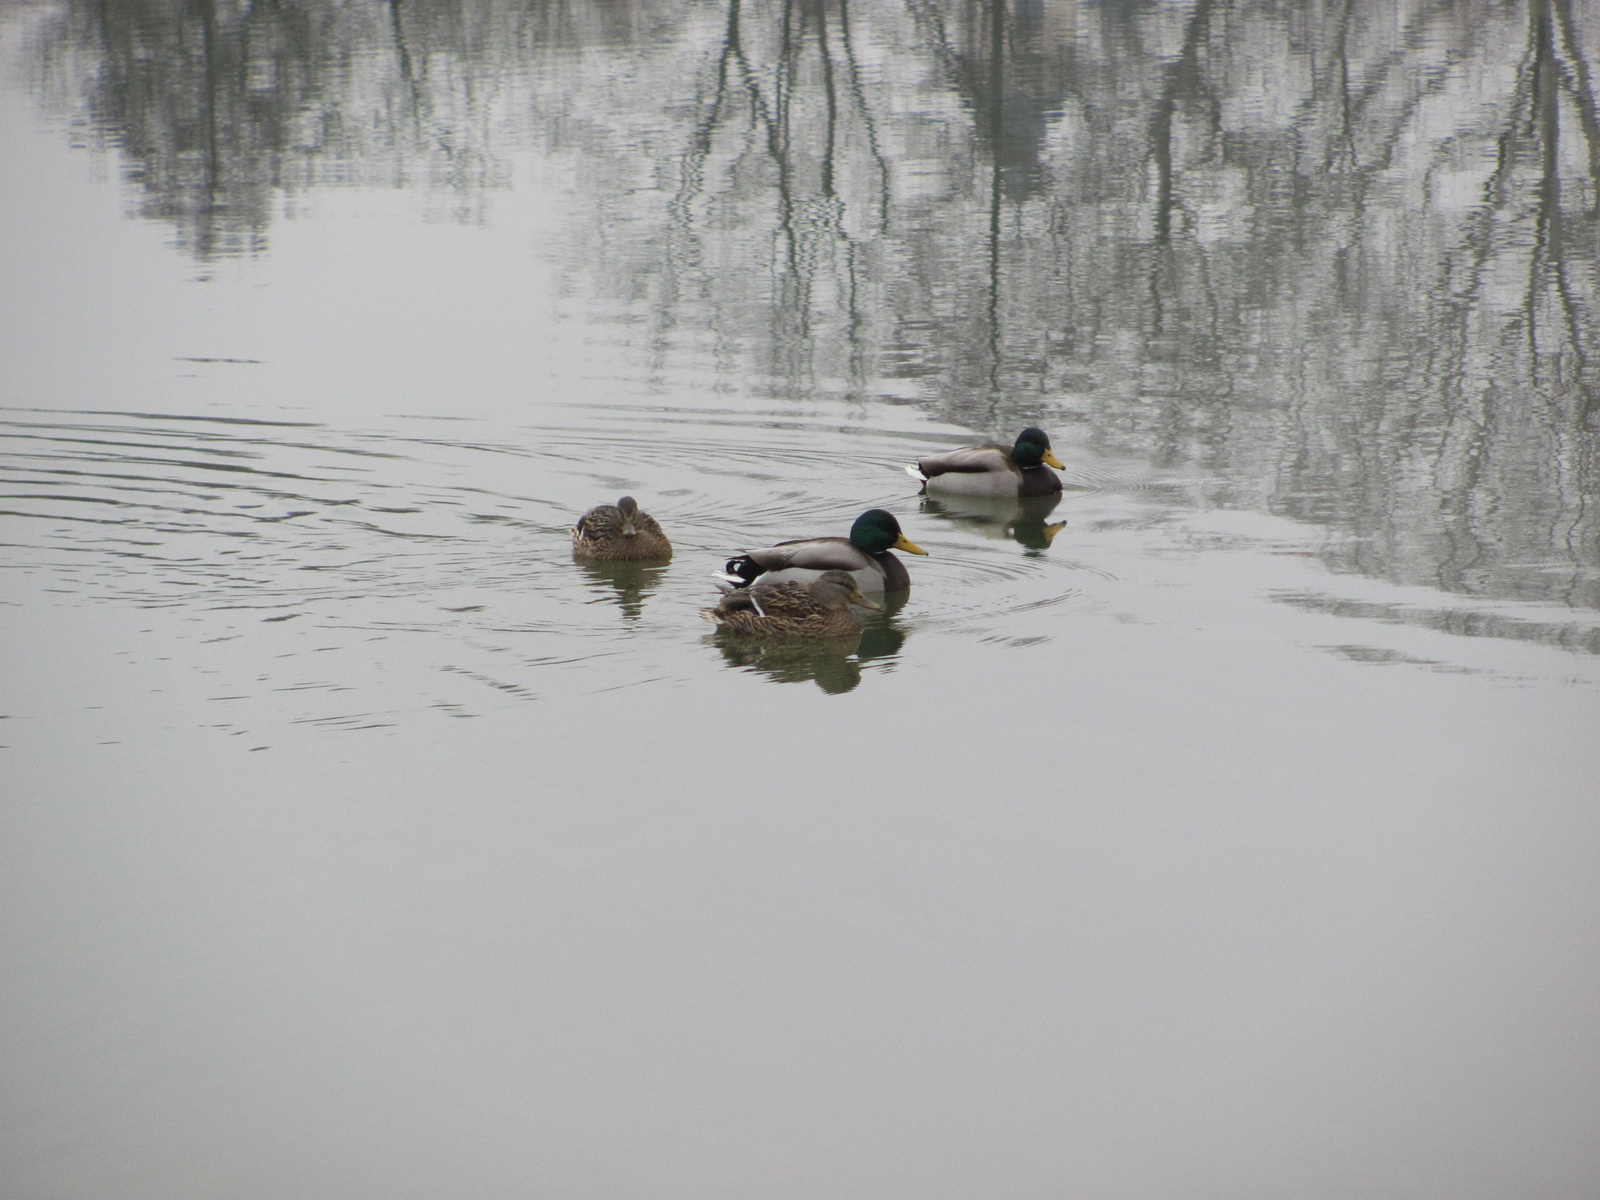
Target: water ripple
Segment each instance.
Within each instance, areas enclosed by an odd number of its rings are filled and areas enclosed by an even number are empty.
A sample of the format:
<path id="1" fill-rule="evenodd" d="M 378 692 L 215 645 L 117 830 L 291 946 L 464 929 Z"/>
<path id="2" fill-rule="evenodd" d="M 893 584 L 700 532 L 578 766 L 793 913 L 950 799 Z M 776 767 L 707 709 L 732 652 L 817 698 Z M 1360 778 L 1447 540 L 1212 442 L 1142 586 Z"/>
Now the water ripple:
<path id="1" fill-rule="evenodd" d="M 1029 645 L 1052 636 L 1058 612 L 1084 602 L 1085 569 L 1057 549 L 1017 546 L 1013 527 L 953 523 L 928 513 L 899 465 L 910 457 L 908 436 L 780 411 L 738 414 L 599 406 L 549 410 L 553 423 L 494 427 L 482 422 L 346 430 L 323 424 L 135 412 L 7 410 L 0 422 L 0 469 L 13 571 L 45 573 L 62 601 L 108 603 L 223 625 L 209 641 L 240 638 L 285 664 L 320 655 L 330 669 L 288 677 L 268 672 L 229 691 L 309 705 L 295 720 L 323 728 L 372 729 L 403 719 L 386 701 L 319 711 L 319 697 L 389 688 L 385 663 L 431 661 L 432 683 L 416 682 L 423 709 L 472 716 L 482 703 L 523 702 L 551 694 L 545 676 L 582 671 L 587 691 L 678 684 L 702 667 L 684 656 L 703 639 L 696 610 L 715 599 L 710 574 L 734 553 L 790 538 L 843 534 L 864 508 L 889 507 L 931 556 L 912 560 L 913 599 L 903 610 L 871 619 L 858 649 L 798 664 L 769 652 L 741 664 L 774 679 L 811 678 L 832 691 L 856 685 L 865 670 L 892 670 L 920 631 L 956 631 L 1005 645 Z M 630 491 L 667 528 L 677 550 L 671 565 L 616 575 L 572 564 L 567 529 L 583 509 Z"/>

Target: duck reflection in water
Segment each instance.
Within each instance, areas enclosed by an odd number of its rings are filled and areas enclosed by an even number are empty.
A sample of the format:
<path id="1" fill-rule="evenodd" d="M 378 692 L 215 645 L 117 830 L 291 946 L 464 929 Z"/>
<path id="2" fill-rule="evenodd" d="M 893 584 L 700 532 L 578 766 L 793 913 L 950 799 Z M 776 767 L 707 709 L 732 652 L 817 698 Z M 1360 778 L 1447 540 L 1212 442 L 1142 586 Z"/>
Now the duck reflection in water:
<path id="1" fill-rule="evenodd" d="M 1035 554 L 1048 549 L 1058 533 L 1066 526 L 1067 522 L 1048 522 L 1047 518 L 1061 501 L 1061 493 L 1018 499 L 1003 497 L 961 496 L 945 494 L 922 497 L 920 512 L 939 517 L 988 537 L 1014 540 Z"/>
<path id="2" fill-rule="evenodd" d="M 892 659 L 898 656 L 907 636 L 907 631 L 894 617 L 907 604 L 908 596 L 904 593 L 885 595 L 880 602 L 881 611 L 863 620 L 863 629 L 856 653 L 857 660 L 863 663 L 876 659 Z"/>
<path id="3" fill-rule="evenodd" d="M 813 681 L 828 694 L 840 694 L 857 688 L 861 679 L 861 663 L 855 652 L 862 639 L 860 634 L 828 639 L 812 639 L 783 642 L 749 639 L 720 632 L 712 637 L 728 665 L 757 672 L 778 683 Z"/>
<path id="4" fill-rule="evenodd" d="M 659 587 L 667 571 L 666 565 L 625 562 L 597 562 L 580 560 L 577 565 L 603 596 L 609 591 L 622 610 L 624 618 L 630 622 L 638 620 L 642 613 L 643 604 Z"/>

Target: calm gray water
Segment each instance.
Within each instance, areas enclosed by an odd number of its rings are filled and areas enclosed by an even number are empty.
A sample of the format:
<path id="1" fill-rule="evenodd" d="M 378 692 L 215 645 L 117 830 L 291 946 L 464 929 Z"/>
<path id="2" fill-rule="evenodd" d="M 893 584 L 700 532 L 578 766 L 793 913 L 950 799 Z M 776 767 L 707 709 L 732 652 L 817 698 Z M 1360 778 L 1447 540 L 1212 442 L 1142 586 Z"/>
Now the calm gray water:
<path id="1" fill-rule="evenodd" d="M 0 608 L 6 656 L 0 678 L 0 1192 L 8 1200 L 553 1199 L 567 1200 L 1473 1200 L 1600 1194 L 1600 406 L 1600 10 L 1589 0 L 1351 4 L 679 2 L 0 2 Z M 909 560 L 914 589 L 848 652 L 784 653 L 719 641 L 699 616 L 724 558 L 780 538 L 842 531 L 869 506 L 888 507 L 930 557 Z M 1050 430 L 1069 488 L 1049 518 L 920 498 L 900 463 L 1034 424 Z M 572 564 L 566 530 L 582 510 L 627 491 L 666 526 L 673 563 L 623 574 Z"/>

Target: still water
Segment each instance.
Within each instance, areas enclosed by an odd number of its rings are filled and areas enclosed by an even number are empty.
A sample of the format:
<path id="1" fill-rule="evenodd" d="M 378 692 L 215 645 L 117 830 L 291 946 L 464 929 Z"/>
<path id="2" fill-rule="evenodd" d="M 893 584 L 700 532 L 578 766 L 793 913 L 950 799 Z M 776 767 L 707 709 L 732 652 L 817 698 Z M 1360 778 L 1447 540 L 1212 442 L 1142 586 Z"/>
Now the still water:
<path id="1" fill-rule="evenodd" d="M 731 1198 L 1573 1197 L 1600 1190 L 1600 435 L 1599 8 L 1579 0 L 1451 4 L 766 3 L 300 2 L 0 2 L 0 469 L 3 473 L 0 1189 L 8 1198 L 475 1197 Z M 908 559 L 914 587 L 847 649 L 785 651 L 721 640 L 699 616 L 725 558 L 788 537 L 842 533 L 865 507 L 887 507 L 930 556 Z M 919 496 L 902 463 L 1031 425 L 1050 430 L 1067 490 L 1050 513 Z M 628 492 L 663 524 L 677 549 L 671 565 L 616 571 L 573 564 L 567 530 L 582 510 Z"/>

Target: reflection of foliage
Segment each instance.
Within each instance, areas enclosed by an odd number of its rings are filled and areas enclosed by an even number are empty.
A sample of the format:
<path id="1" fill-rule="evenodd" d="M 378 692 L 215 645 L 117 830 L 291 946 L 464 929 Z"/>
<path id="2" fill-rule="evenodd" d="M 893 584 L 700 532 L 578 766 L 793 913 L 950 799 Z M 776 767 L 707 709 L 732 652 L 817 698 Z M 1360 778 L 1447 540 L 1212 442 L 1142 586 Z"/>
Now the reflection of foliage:
<path id="1" fill-rule="evenodd" d="M 292 129 L 297 114 L 317 113 L 325 100 L 320 82 L 326 65 L 319 60 L 337 44 L 328 23 L 301 9 L 270 6 L 264 16 L 205 0 L 182 3 L 132 3 L 68 7 L 59 34 L 63 48 L 99 51 L 95 59 L 81 63 L 89 77 L 82 81 L 93 131 L 117 146 L 126 158 L 128 178 L 141 187 L 141 213 L 173 222 L 186 249 L 201 258 L 256 249 L 269 216 L 272 184 L 283 175 L 283 153 L 298 141 L 308 150 L 310 129 Z"/>
<path id="2" fill-rule="evenodd" d="M 470 20 L 445 21 L 443 4 L 328 5 L 237 0 L 119 0 L 115 3 L 64 5 L 40 38 L 60 102 L 80 109 L 94 137 L 119 149 L 139 190 L 141 214 L 173 223 L 183 249 L 201 259 L 261 250 L 277 196 L 348 183 L 426 184 L 451 197 L 452 216 L 472 218 L 486 188 L 504 185 L 505 170 L 488 151 L 484 117 L 496 83 L 493 70 L 468 78 L 453 64 L 475 40 Z"/>
<path id="3" fill-rule="evenodd" d="M 1134 5 L 1084 0 L 712 0 L 688 6 L 641 0 L 565 5 L 546 0 L 392 0 L 347 6 L 234 0 L 63 1 L 42 41 L 55 85 L 126 158 L 147 212 L 172 221 L 199 257 L 259 246 L 275 199 L 330 182 L 424 183 L 466 219 L 504 175 L 497 154 L 525 129 L 571 160 L 594 222 L 571 239 L 574 281 L 650 323 L 654 348 L 709 360 L 742 390 L 752 376 L 785 393 L 912 394 L 951 420 L 1001 433 L 1023 422 L 1085 421 L 1097 440 L 1164 462 L 1194 464 L 1234 483 L 1230 499 L 1339 529 L 1337 566 L 1455 589 L 1600 605 L 1600 464 L 1600 126 L 1593 73 L 1600 9 L 1568 0 L 1422 0 L 1401 10 L 1375 0 L 1311 7 L 1200 0 Z"/>

